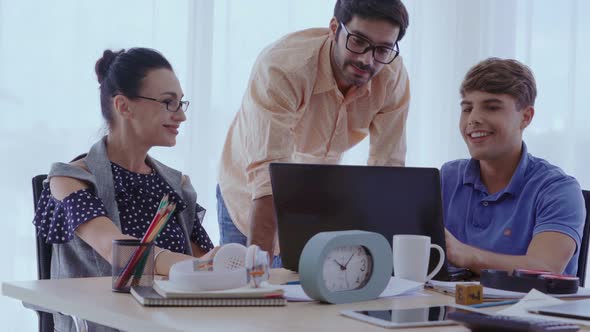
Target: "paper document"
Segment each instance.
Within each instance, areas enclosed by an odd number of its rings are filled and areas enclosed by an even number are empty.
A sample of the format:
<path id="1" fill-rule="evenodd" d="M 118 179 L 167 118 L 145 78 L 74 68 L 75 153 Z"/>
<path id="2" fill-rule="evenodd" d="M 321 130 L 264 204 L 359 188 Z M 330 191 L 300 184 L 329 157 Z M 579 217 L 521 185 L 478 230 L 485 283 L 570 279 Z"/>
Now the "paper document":
<path id="1" fill-rule="evenodd" d="M 423 289 L 424 284 L 422 283 L 404 279 L 395 277 L 391 277 L 389 282 L 385 289 L 378 298 L 398 296 L 412 293 Z M 314 301 L 305 294 L 301 285 L 281 285 L 284 291 L 284 297 L 289 301 L 293 302 Z"/>
<path id="2" fill-rule="evenodd" d="M 528 293 L 522 292 L 516 292 L 486 287 L 483 287 L 484 299 L 515 299 L 522 298 Z M 451 296 L 454 296 L 455 290 L 457 284 L 479 284 L 479 282 L 447 282 L 431 280 L 426 284 L 434 289 L 443 292 Z M 562 298 L 590 297 L 590 289 L 579 287 L 577 294 L 551 294 L 552 296 Z"/>
<path id="3" fill-rule="evenodd" d="M 582 325 L 590 326 L 590 321 L 552 316 L 535 314 L 527 311 L 530 308 L 535 308 L 547 305 L 552 305 L 566 302 L 564 301 L 543 293 L 535 289 L 533 289 L 517 303 L 503 310 L 496 312 L 496 314 L 503 315 L 533 318 L 567 322 Z"/>
<path id="4" fill-rule="evenodd" d="M 164 297 L 191 298 L 253 298 L 277 295 L 278 296 L 282 295 L 283 291 L 279 285 L 273 285 L 267 284 L 257 288 L 249 287 L 248 286 L 244 287 L 220 290 L 200 291 L 188 291 L 175 288 L 175 282 L 168 280 L 155 280 L 153 287 L 157 293 Z"/>

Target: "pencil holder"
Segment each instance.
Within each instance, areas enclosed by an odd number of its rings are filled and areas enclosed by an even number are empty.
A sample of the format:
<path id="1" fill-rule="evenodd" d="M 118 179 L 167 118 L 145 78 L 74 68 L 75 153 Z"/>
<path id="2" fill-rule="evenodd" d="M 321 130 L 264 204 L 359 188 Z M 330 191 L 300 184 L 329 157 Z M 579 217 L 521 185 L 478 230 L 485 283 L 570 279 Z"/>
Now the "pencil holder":
<path id="1" fill-rule="evenodd" d="M 140 240 L 128 239 L 122 239 L 118 240 L 113 240 L 112 261 L 112 290 L 115 292 L 129 292 L 132 286 L 152 286 L 154 275 L 154 252 L 153 243 L 141 243 Z"/>

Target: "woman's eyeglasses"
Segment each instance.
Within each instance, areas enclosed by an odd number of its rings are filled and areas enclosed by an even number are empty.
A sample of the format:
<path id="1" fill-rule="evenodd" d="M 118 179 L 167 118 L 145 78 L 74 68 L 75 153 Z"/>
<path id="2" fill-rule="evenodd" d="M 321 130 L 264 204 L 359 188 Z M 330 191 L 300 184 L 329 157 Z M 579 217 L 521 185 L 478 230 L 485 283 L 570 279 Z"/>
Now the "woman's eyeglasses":
<path id="1" fill-rule="evenodd" d="M 166 105 L 166 110 L 170 112 L 176 112 L 179 110 L 183 110 L 181 111 L 186 112 L 190 103 L 189 101 L 180 101 L 175 99 L 167 100 L 162 101 L 157 99 L 143 96 L 134 96 L 134 98 L 139 98 L 147 100 L 149 100 L 161 103 L 165 105 Z"/>

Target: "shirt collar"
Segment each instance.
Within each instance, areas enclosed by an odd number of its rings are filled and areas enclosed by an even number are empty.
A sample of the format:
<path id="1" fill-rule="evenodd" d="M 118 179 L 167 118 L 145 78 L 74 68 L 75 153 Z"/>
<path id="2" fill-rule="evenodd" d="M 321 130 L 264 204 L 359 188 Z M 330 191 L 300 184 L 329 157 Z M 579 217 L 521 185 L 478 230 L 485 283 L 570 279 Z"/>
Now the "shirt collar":
<path id="1" fill-rule="evenodd" d="M 519 163 L 508 185 L 502 190 L 493 196 L 501 197 L 505 194 L 509 194 L 515 196 L 521 192 L 530 158 L 526 144 L 523 141 L 521 155 Z M 469 161 L 463 176 L 463 185 L 472 184 L 476 189 L 487 193 L 487 189 L 481 180 L 480 173 L 480 165 L 479 161 L 472 158 Z"/>
<path id="2" fill-rule="evenodd" d="M 331 66 L 331 42 L 330 38 L 326 38 L 326 40 L 323 44 L 320 50 L 319 58 L 318 71 L 318 76 L 314 88 L 313 93 L 316 94 L 322 93 L 334 89 L 338 89 Z"/>
<path id="3" fill-rule="evenodd" d="M 476 190 L 477 189 L 481 191 L 486 191 L 485 188 L 481 182 L 480 175 L 480 165 L 478 160 L 471 158 L 468 163 L 465 169 L 463 177 L 463 185 L 472 184 Z"/>
<path id="4" fill-rule="evenodd" d="M 505 192 L 515 196 L 521 192 L 525 179 L 526 171 L 528 167 L 530 158 L 526 144 L 523 141 L 522 145 L 522 149 L 520 161 L 514 174 L 512 177 L 510 182 L 503 192 Z"/>

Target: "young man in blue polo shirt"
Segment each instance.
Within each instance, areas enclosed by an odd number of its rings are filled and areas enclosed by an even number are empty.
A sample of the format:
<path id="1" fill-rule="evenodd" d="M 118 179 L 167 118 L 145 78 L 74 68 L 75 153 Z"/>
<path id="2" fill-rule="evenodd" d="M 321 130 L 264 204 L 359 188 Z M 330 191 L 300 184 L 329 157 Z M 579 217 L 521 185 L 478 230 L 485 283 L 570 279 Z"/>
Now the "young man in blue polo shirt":
<path id="1" fill-rule="evenodd" d="M 523 131 L 532 121 L 535 111 L 536 84 L 531 69 L 517 61 L 491 58 L 478 64 L 469 70 L 461 86 L 461 108 L 460 131 L 472 158 L 452 161 L 442 166 L 441 175 L 446 233 L 447 257 L 453 265 L 467 268 L 478 273 L 482 269 L 488 268 L 512 271 L 516 268 L 539 269 L 572 275 L 576 274 L 579 249 L 586 212 L 580 186 L 576 180 L 545 160 L 532 156 L 522 138 Z"/>

